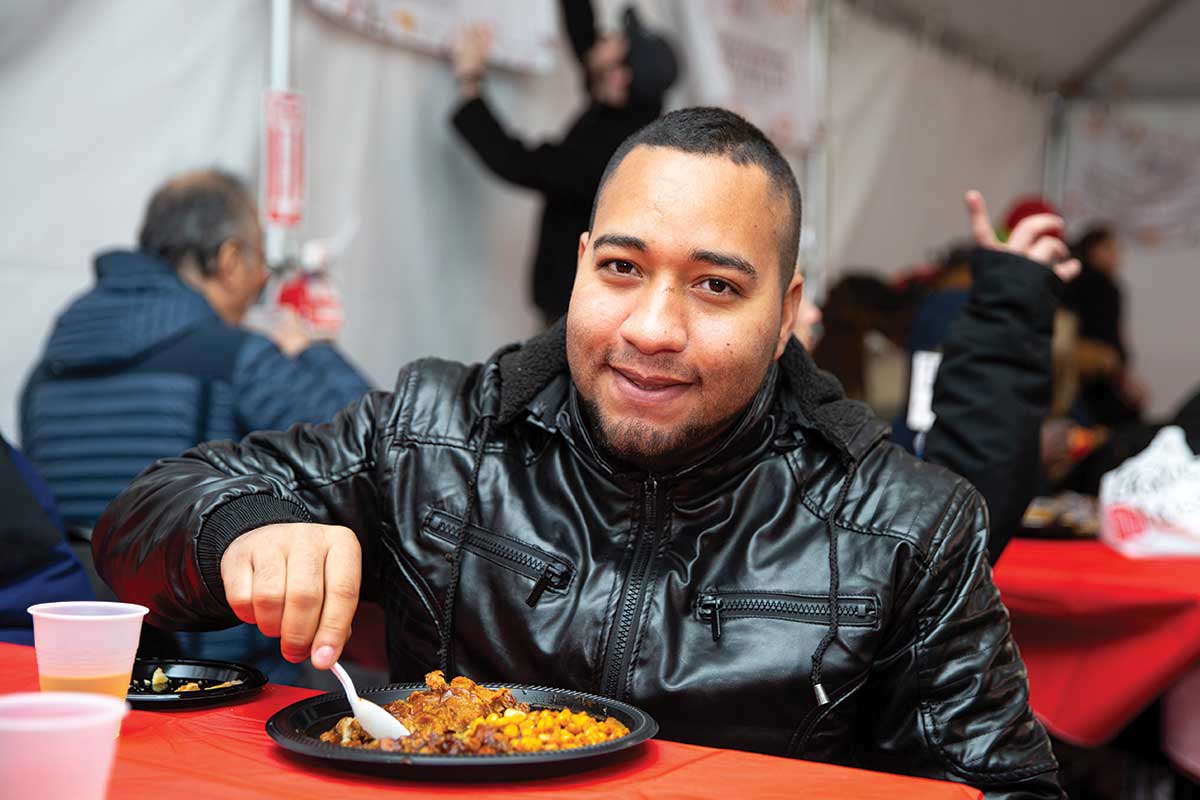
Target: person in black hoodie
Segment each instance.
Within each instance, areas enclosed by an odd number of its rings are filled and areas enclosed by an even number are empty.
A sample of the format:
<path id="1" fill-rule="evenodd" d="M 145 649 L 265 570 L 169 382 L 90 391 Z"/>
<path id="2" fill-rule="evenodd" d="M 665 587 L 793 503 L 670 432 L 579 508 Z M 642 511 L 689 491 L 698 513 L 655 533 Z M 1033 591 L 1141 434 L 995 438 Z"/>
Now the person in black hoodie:
<path id="1" fill-rule="evenodd" d="M 664 95 L 678 76 L 678 62 L 668 42 L 643 28 L 633 8 L 625 10 L 623 33 L 598 37 L 591 3 L 562 1 L 561 8 L 571 46 L 585 71 L 585 85 L 591 101 L 560 140 L 531 147 L 510 135 L 496 118 L 481 92 L 491 34 L 485 26 L 469 27 L 454 47 L 454 68 L 462 101 L 451 119 L 456 130 L 490 170 L 508 182 L 540 192 L 546 198 L 532 276 L 532 298 L 548 326 L 566 312 L 574 279 L 578 236 L 587 228 L 594 197 L 608 161 L 621 142 L 660 115 Z"/>

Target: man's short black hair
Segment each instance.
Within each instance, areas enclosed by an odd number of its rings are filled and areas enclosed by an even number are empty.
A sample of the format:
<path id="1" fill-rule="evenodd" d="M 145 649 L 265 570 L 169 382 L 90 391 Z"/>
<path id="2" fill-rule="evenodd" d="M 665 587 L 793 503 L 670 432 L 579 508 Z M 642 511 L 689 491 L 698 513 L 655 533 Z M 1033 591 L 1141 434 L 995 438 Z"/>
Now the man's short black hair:
<path id="1" fill-rule="evenodd" d="M 780 225 L 780 253 L 781 279 L 785 288 L 791 280 L 798 258 L 802 213 L 801 193 L 792 169 L 778 149 L 757 127 L 733 112 L 715 107 L 693 107 L 670 112 L 633 134 L 620 145 L 608 162 L 596 193 L 589 228 L 594 227 L 595 212 L 604 187 L 625 157 L 638 146 L 661 147 L 694 154 L 724 157 L 740 165 L 755 165 L 764 170 L 775 188 L 788 202 L 788 216 Z"/>
<path id="2" fill-rule="evenodd" d="M 177 176 L 158 188 L 148 204 L 139 238 L 139 246 L 142 251 L 162 258 L 177 269 L 190 257 L 205 275 L 211 275 L 215 267 L 215 257 L 223 242 L 249 236 L 256 212 L 251 196 L 242 180 L 233 174 L 217 169 L 210 169 Z"/>

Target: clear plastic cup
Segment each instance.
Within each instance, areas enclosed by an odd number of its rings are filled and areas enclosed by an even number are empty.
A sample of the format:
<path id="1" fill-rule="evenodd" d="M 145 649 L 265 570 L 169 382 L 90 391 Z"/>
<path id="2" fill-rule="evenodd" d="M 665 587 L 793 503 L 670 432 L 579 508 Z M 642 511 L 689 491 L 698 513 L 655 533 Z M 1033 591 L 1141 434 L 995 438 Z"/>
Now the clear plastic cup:
<path id="1" fill-rule="evenodd" d="M 70 692 L 12 694 L 0 696 L 0 786 L 5 797 L 47 800 L 103 800 L 106 795 L 117 743 L 116 735 L 122 719 L 130 708 L 125 702 L 104 695 Z"/>
<path id="2" fill-rule="evenodd" d="M 33 617 L 35 648 L 41 690 L 107 693 L 123 700 L 126 696 L 141 629 L 142 619 L 149 612 L 145 606 L 116 602 L 73 601 L 38 604 L 28 608 Z"/>

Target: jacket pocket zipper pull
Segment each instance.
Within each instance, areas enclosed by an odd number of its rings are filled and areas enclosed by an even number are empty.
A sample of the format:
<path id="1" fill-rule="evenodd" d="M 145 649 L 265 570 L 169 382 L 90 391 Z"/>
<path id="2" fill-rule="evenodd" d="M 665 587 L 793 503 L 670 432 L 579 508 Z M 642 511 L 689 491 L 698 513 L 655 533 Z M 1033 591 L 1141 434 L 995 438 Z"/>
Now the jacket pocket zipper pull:
<path id="1" fill-rule="evenodd" d="M 713 641 L 718 642 L 721 636 L 720 615 L 722 604 L 721 598 L 713 595 L 703 595 L 700 600 L 701 617 L 707 616 L 710 620 Z"/>
<path id="2" fill-rule="evenodd" d="M 553 587 L 562 588 L 565 584 L 566 570 L 559 564 L 550 561 L 544 568 L 541 575 L 526 599 L 526 604 L 531 608 L 535 607 L 546 590 Z"/>

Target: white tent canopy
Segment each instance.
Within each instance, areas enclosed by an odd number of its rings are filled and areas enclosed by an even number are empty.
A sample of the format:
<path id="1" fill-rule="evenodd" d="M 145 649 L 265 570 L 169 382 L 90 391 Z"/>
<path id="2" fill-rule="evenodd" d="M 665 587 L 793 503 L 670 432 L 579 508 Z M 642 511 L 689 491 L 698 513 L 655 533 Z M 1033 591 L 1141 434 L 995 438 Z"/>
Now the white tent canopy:
<path id="1" fill-rule="evenodd" d="M 910 0 L 883 3 L 811 0 L 822 18 L 828 51 L 819 137 L 805 167 L 815 278 L 855 264 L 886 271 L 920 261 L 965 231 L 961 191 L 983 189 L 997 214 L 1012 197 L 1043 187 L 1053 90 L 1090 62 L 1139 16 L 1165 6 L 1143 32 L 1100 69 L 1086 93 L 1109 87 L 1173 99 L 1169 126 L 1200 138 L 1200 114 L 1179 101 L 1200 79 L 1190 42 L 1200 0 L 1172 2 L 1059 0 L 1055 3 Z M 58 310 L 92 282 L 90 259 L 99 249 L 131 244 L 149 191 L 171 171 L 218 163 L 254 179 L 258 175 L 261 95 L 268 78 L 269 6 L 257 0 L 205 3 L 122 0 L 82 3 L 18 0 L 0 9 L 0 148 L 8 190 L 0 199 L 0 337 L 0 431 L 15 439 L 17 393 Z M 322 19 L 305 2 L 295 2 L 292 28 L 293 84 L 307 99 L 308 207 L 300 238 L 329 236 L 354 214 L 360 231 L 336 274 L 347 305 L 343 345 L 380 386 L 389 385 L 399 365 L 422 354 L 473 360 L 537 328 L 525 288 L 538 204 L 532 195 L 503 186 L 479 167 L 448 126 L 456 95 L 446 63 L 435 56 L 382 44 Z M 1139 274 L 1140 253 L 1130 252 L 1132 339 L 1145 375 L 1163 394 L 1156 407 L 1168 408 L 1200 372 L 1176 318 L 1146 308 L 1178 309 L 1183 298 L 1200 296 L 1200 274 L 1182 270 L 1178 256 L 1153 255 L 1155 267 Z M 494 74 L 486 90 L 503 119 L 529 139 L 556 136 L 584 102 L 565 41 L 558 42 L 561 67 L 546 75 Z M 636 0 L 650 24 L 679 33 L 683 14 L 702 13 L 702 0 Z M 614 25 L 621 0 L 597 0 L 603 24 Z M 693 102 L 699 93 L 686 82 L 671 99 L 674 106 Z"/>
<path id="2" fill-rule="evenodd" d="M 992 63 L 1000 71 L 1030 82 L 1037 88 L 1066 95 L 1115 100 L 1200 100 L 1200 51 L 1195 42 L 1200 29 L 1200 3 L 1193 0 L 1127 0 L 1123 2 L 1096 2 L 1092 0 L 1008 0 L 1002 3 L 966 2 L 951 0 L 895 0 L 891 2 L 855 2 L 858 7 L 940 39 L 943 44 L 967 56 Z"/>

